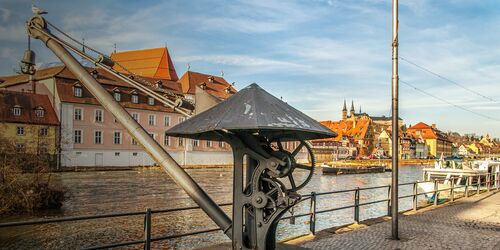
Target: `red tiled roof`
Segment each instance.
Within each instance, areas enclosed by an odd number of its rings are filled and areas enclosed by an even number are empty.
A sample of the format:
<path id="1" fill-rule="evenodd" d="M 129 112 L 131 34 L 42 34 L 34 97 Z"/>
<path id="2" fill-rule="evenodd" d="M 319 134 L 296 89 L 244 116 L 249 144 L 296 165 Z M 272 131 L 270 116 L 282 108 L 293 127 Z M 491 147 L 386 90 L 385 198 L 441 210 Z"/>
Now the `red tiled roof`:
<path id="1" fill-rule="evenodd" d="M 123 66 L 127 69 L 135 74 L 142 76 L 163 79 L 177 81 L 178 77 L 171 59 L 170 54 L 167 48 L 151 48 L 153 49 L 133 50 L 129 51 L 117 52 L 111 54 L 111 59 Z M 127 73 L 126 70 L 116 64 L 113 68 L 123 73 Z"/>
<path id="2" fill-rule="evenodd" d="M 236 92 L 236 89 L 223 78 L 222 77 L 205 74 L 191 71 L 187 71 L 179 80 L 182 87 L 182 92 L 190 94 L 195 94 L 195 87 L 200 85 L 205 84 L 205 91 L 212 95 L 222 99 L 226 99 Z M 211 82 L 209 78 L 213 80 Z"/>
<path id="3" fill-rule="evenodd" d="M 0 93 L 0 122 L 24 123 L 31 124 L 54 125 L 58 125 L 59 121 L 47 95 L 42 95 L 30 93 L 1 90 Z M 35 109 L 40 107 L 44 109 L 44 113 L 43 117 L 38 117 L 35 113 Z M 14 107 L 21 107 L 21 116 L 14 116 L 12 111 Z"/>
<path id="4" fill-rule="evenodd" d="M 420 122 L 415 125 L 407 129 L 407 132 L 415 136 L 415 137 L 418 136 L 417 131 L 420 131 L 420 134 L 423 139 L 436 139 L 440 140 L 449 141 L 449 140 L 446 134 L 439 130 L 422 122 Z"/>
<path id="5" fill-rule="evenodd" d="M 355 140 L 362 140 L 366 137 L 370 124 L 370 120 L 359 119 L 361 120 L 356 120 L 354 125 L 354 121 L 350 120 L 344 120 L 335 122 L 333 121 L 321 121 L 320 123 L 328 128 L 333 131 L 337 133 L 337 137 L 333 138 L 325 139 L 326 140 L 332 140 L 339 141 L 345 136 L 352 138 Z"/>

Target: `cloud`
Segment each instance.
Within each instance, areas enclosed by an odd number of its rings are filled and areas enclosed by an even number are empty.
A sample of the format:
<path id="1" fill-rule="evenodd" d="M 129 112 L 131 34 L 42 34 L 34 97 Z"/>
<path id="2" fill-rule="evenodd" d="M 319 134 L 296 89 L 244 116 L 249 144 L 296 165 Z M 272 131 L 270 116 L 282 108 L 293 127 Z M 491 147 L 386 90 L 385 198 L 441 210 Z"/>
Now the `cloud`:
<path id="1" fill-rule="evenodd" d="M 296 64 L 284 61 L 262 58 L 253 56 L 243 55 L 205 55 L 201 56 L 194 56 L 178 57 L 176 61 L 183 62 L 190 62 L 201 61 L 219 64 L 236 66 L 249 67 L 273 67 L 271 68 L 284 67 L 288 68 L 291 67 L 301 67 L 301 65 Z"/>
<path id="2" fill-rule="evenodd" d="M 0 7 L 0 21 L 5 23 L 5 22 L 9 21 L 9 20 L 11 16 L 11 11 L 9 9 L 3 8 Z"/>

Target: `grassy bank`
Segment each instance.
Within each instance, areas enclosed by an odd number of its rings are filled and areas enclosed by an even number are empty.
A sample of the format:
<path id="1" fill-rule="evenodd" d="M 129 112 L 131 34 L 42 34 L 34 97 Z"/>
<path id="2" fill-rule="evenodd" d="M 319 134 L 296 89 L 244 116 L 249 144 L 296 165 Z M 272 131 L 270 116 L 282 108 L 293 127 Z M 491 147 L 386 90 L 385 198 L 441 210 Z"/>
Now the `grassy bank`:
<path id="1" fill-rule="evenodd" d="M 52 174 L 50 168 L 52 161 L 50 156 L 15 153 L 8 147 L 9 143 L 3 143 L 0 149 L 0 215 L 30 213 L 40 210 L 45 209 L 57 208 L 61 206 L 65 193 L 61 185 L 56 184 L 52 178 Z"/>

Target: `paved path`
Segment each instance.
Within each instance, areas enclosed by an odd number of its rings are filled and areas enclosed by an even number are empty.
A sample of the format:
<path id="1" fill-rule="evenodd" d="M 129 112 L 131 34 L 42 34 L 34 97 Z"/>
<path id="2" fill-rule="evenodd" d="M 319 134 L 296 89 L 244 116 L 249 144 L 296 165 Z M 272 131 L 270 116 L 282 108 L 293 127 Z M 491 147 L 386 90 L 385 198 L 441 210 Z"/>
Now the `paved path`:
<path id="1" fill-rule="evenodd" d="M 490 192 L 468 198 L 464 198 L 452 203 L 427 211 L 417 212 L 416 214 L 400 216 L 400 241 L 390 240 L 391 221 L 383 222 L 342 234 L 323 232 L 316 237 L 302 242 L 297 242 L 303 247 L 315 249 L 432 249 L 500 249 L 500 192 Z"/>

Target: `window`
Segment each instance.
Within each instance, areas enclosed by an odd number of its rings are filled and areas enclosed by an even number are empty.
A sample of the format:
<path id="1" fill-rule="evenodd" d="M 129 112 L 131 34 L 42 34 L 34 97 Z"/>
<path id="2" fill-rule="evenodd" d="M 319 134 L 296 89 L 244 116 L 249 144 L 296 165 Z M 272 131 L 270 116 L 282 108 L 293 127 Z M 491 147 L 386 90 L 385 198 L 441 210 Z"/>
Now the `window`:
<path id="1" fill-rule="evenodd" d="M 219 148 L 224 148 L 225 146 L 225 145 L 224 141 L 219 141 Z"/>
<path id="2" fill-rule="evenodd" d="M 80 108 L 75 108 L 74 111 L 74 120 L 83 120 L 83 110 Z"/>
<path id="3" fill-rule="evenodd" d="M 185 121 L 185 117 L 179 117 L 179 120 L 178 118 L 179 123 L 181 123 Z"/>
<path id="4" fill-rule="evenodd" d="M 199 145 L 199 140 L 193 140 L 193 145 L 194 147 L 198 147 Z"/>
<path id="5" fill-rule="evenodd" d="M 154 105 L 155 101 L 154 103 L 154 98 L 150 97 L 148 97 L 148 105 Z"/>
<path id="6" fill-rule="evenodd" d="M 42 136 L 48 136 L 48 128 L 40 128 L 39 135 Z"/>
<path id="7" fill-rule="evenodd" d="M 114 90 L 113 95 L 114 99 L 119 102 L 120 100 L 121 102 L 121 94 L 119 90 Z"/>
<path id="8" fill-rule="evenodd" d="M 82 130 L 74 130 L 74 143 L 77 144 L 81 144 L 82 142 Z"/>
<path id="9" fill-rule="evenodd" d="M 131 155 L 136 156 L 139 154 L 137 152 L 132 152 L 134 153 Z"/>
<path id="10" fill-rule="evenodd" d="M 212 141 L 208 140 L 206 142 L 206 146 L 208 147 L 212 147 Z"/>
<path id="11" fill-rule="evenodd" d="M 156 121 L 155 116 L 156 115 L 151 115 L 151 113 L 148 117 L 148 123 L 150 126 L 154 126 L 155 124 L 155 119 Z"/>
<path id="12" fill-rule="evenodd" d="M 184 138 L 178 138 L 178 146 L 183 146 L 184 144 Z"/>
<path id="13" fill-rule="evenodd" d="M 75 97 L 82 97 L 83 95 L 83 90 L 81 86 L 79 85 L 75 85 L 73 88 L 73 92 Z"/>
<path id="14" fill-rule="evenodd" d="M 103 131 L 95 131 L 94 136 L 94 144 L 101 144 L 103 143 L 102 132 Z"/>
<path id="15" fill-rule="evenodd" d="M 139 96 L 136 94 L 132 94 L 131 100 L 133 104 L 134 102 L 135 104 L 139 103 Z"/>
<path id="16" fill-rule="evenodd" d="M 44 117 L 44 108 L 42 107 L 37 107 L 35 110 L 35 115 L 38 117 Z"/>
<path id="17" fill-rule="evenodd" d="M 137 140 L 136 142 L 135 138 L 132 138 L 131 141 L 132 146 L 133 145 L 137 145 Z"/>
<path id="18" fill-rule="evenodd" d="M 164 119 L 164 126 L 168 127 L 169 126 L 170 126 L 171 121 L 170 116 L 165 116 Z"/>
<path id="19" fill-rule="evenodd" d="M 121 144 L 122 142 L 122 133 L 118 131 L 116 131 L 114 132 L 113 143 L 116 144 Z"/>
<path id="20" fill-rule="evenodd" d="M 22 136 L 26 134 L 25 133 L 24 127 L 17 127 L 16 130 L 16 132 L 18 136 Z"/>
<path id="21" fill-rule="evenodd" d="M 167 132 L 165 132 L 164 139 L 164 145 L 166 146 L 170 146 L 170 138 L 167 134 Z"/>
<path id="22" fill-rule="evenodd" d="M 18 105 L 17 105 L 13 107 L 12 112 L 14 116 L 20 116 L 21 114 L 21 107 Z"/>
<path id="23" fill-rule="evenodd" d="M 137 113 L 132 113 L 132 117 L 135 121 L 139 121 L 139 114 Z"/>
<path id="24" fill-rule="evenodd" d="M 16 151 L 19 153 L 23 153 L 25 150 L 25 145 L 20 143 L 16 144 Z"/>
<path id="25" fill-rule="evenodd" d="M 103 122 L 103 110 L 97 109 L 95 111 L 95 121 L 98 122 Z"/>
<path id="26" fill-rule="evenodd" d="M 120 156 L 120 152 L 115 152 L 115 156 Z"/>

